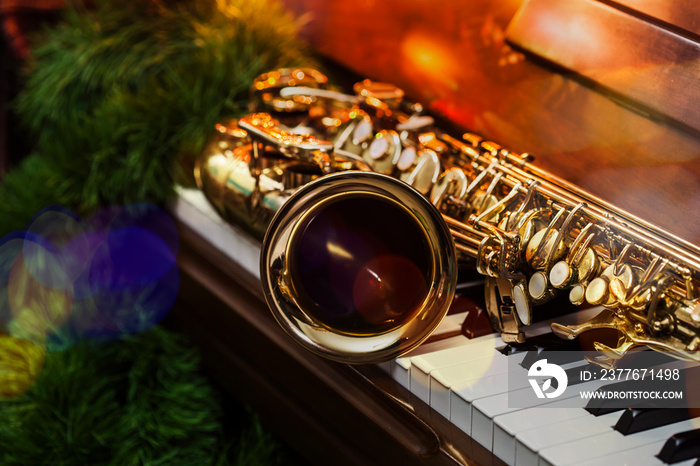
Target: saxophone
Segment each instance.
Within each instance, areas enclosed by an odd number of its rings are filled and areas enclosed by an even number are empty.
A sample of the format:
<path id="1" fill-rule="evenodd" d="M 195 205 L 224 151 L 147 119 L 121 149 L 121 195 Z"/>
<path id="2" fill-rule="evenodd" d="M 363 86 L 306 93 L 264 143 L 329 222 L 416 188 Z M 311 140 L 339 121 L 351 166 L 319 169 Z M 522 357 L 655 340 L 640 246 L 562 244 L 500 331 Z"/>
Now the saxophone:
<path id="1" fill-rule="evenodd" d="M 300 344 L 319 355 L 345 363 L 376 363 L 406 353 L 426 339 L 446 314 L 455 292 L 458 263 L 470 260 L 484 277 L 487 309 L 492 325 L 505 342 L 524 343 L 524 328 L 538 319 L 538 306 L 558 294 L 567 294 L 571 304 L 602 306 L 599 315 L 575 325 L 551 324 L 552 332 L 565 339 L 574 339 L 585 332 L 603 328 L 617 331 L 617 345 L 594 343 L 600 365 L 612 366 L 633 348 L 648 347 L 687 360 L 700 361 L 700 299 L 698 295 L 700 249 L 532 165 L 530 155 L 511 151 L 469 132 L 459 136 L 439 128 L 421 105 L 404 98 L 404 93 L 393 85 L 366 80 L 355 84 L 353 96 L 330 89 L 325 75 L 310 69 L 282 69 L 259 76 L 252 85 L 251 115 L 222 123 L 194 169 L 198 186 L 222 216 L 262 239 L 261 278 L 268 306 L 281 326 Z"/>

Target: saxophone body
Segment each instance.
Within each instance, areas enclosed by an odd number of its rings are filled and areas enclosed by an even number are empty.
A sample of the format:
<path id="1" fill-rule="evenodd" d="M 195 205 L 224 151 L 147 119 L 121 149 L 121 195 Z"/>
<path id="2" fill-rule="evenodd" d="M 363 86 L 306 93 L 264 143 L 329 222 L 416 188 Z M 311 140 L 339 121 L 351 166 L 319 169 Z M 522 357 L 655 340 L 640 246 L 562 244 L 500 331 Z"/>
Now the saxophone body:
<path id="1" fill-rule="evenodd" d="M 699 249 L 535 166 L 529 154 L 513 152 L 469 132 L 461 135 L 441 129 L 419 103 L 409 102 L 395 86 L 366 80 L 354 85 L 354 96 L 329 90 L 326 77 L 314 70 L 288 69 L 265 74 L 254 81 L 250 114 L 236 121 L 223 122 L 194 169 L 198 185 L 221 215 L 263 240 L 261 271 L 263 287 L 272 312 L 286 331 L 305 347 L 331 359 L 353 363 L 376 362 L 404 354 L 427 338 L 445 315 L 455 291 L 457 262 L 470 261 L 486 279 L 486 306 L 492 325 L 505 342 L 524 343 L 524 328 L 538 319 L 538 306 L 556 295 L 565 295 L 573 305 L 601 306 L 601 311 L 594 319 L 574 325 L 551 324 L 554 334 L 572 340 L 585 332 L 604 329 L 617 331 L 617 344 L 594 343 L 600 365 L 611 366 L 633 348 L 646 347 L 689 360 L 700 360 Z"/>

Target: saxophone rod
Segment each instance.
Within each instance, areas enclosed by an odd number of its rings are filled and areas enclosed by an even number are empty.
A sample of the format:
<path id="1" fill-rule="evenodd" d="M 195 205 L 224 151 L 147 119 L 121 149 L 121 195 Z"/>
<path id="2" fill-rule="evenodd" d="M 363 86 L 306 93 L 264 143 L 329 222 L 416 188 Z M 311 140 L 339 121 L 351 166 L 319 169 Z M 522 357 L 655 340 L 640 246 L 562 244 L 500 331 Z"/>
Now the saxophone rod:
<path id="1" fill-rule="evenodd" d="M 614 222 L 619 229 L 634 239 L 643 242 L 649 242 L 668 255 L 682 260 L 687 268 L 696 270 L 700 269 L 700 262 L 698 258 L 700 250 L 691 244 L 670 235 L 674 241 L 679 240 L 683 245 L 672 244 L 656 234 L 657 227 L 630 214 L 612 206 L 603 200 L 576 187 L 577 193 L 570 192 L 571 197 L 565 196 L 560 191 L 551 189 L 548 185 L 558 187 L 559 178 L 553 176 L 541 176 L 536 173 L 529 173 L 512 166 L 501 164 L 495 165 L 513 178 L 523 177 L 531 179 L 535 176 L 544 182 L 539 188 L 543 193 L 563 204 L 565 209 L 571 205 L 577 204 L 582 200 L 591 201 L 596 205 L 583 207 L 583 212 L 599 222 Z M 637 224 L 640 229 L 636 229 L 608 214 L 603 206 L 610 206 L 616 215 Z M 481 154 L 478 158 L 490 167 L 495 158 Z M 511 189 L 515 187 L 517 182 L 505 177 L 502 181 Z M 521 186 L 520 192 L 525 194 L 527 189 Z M 687 249 L 695 249 L 699 252 L 695 254 Z M 566 190 L 574 186 L 567 183 Z M 526 164 L 530 167 L 536 168 L 530 164 Z M 580 196 L 577 200 L 574 196 Z"/>

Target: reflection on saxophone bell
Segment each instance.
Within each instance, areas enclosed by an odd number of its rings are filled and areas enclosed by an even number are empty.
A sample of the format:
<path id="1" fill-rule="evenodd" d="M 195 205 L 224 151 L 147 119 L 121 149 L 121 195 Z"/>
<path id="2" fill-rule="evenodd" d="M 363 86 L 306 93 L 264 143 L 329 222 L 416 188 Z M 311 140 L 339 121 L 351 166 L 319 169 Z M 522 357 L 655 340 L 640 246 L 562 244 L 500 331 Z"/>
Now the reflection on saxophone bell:
<path id="1" fill-rule="evenodd" d="M 614 329 L 620 335 L 616 345 L 595 343 L 599 364 L 612 365 L 632 348 L 645 346 L 683 359 L 700 360 L 700 300 L 698 296 L 700 249 L 532 165 L 529 154 L 517 154 L 469 133 L 456 137 L 440 129 L 419 104 L 408 101 L 395 86 L 366 80 L 354 85 L 354 96 L 330 90 L 325 75 L 310 69 L 283 69 L 260 76 L 252 87 L 252 114 L 217 125 L 217 132 L 194 168 L 198 185 L 221 215 L 263 240 L 260 272 L 266 298 L 275 318 L 297 342 L 320 355 L 342 362 L 365 363 L 390 359 L 411 350 L 427 338 L 445 316 L 455 292 L 458 261 L 471 260 L 486 278 L 487 310 L 493 326 L 506 342 L 524 342 L 523 328 L 537 320 L 538 305 L 563 292 L 574 305 L 601 305 L 601 312 L 588 322 L 567 326 L 554 323 L 551 329 L 562 338 L 572 339 L 592 329 Z"/>

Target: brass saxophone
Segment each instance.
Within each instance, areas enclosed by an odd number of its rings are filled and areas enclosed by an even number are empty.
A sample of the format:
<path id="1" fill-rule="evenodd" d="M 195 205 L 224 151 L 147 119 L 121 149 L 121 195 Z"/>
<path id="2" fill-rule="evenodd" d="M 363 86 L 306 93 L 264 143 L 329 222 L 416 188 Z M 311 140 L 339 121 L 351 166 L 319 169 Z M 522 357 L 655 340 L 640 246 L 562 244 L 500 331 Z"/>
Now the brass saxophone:
<path id="1" fill-rule="evenodd" d="M 552 324 L 553 333 L 570 340 L 591 329 L 614 329 L 619 333 L 617 347 L 595 342 L 599 364 L 612 365 L 634 347 L 645 346 L 683 359 L 699 361 L 700 329 L 700 249 L 532 165 L 529 154 L 518 154 L 468 132 L 459 138 L 439 128 L 420 104 L 406 100 L 401 90 L 389 84 L 366 80 L 354 85 L 354 96 L 330 90 L 325 75 L 310 69 L 284 69 L 264 74 L 254 81 L 250 116 L 217 125 L 217 133 L 195 167 L 197 184 L 220 214 L 263 240 L 260 275 L 267 300 L 276 319 L 293 338 L 313 352 L 338 361 L 350 363 L 382 362 L 411 350 L 427 338 L 445 316 L 455 292 L 458 260 L 471 260 L 486 278 L 487 310 L 493 326 L 506 342 L 524 342 L 523 328 L 537 319 L 537 306 L 558 293 L 567 293 L 572 304 L 602 305 L 602 311 L 592 320 L 575 325 Z"/>

